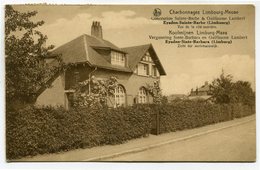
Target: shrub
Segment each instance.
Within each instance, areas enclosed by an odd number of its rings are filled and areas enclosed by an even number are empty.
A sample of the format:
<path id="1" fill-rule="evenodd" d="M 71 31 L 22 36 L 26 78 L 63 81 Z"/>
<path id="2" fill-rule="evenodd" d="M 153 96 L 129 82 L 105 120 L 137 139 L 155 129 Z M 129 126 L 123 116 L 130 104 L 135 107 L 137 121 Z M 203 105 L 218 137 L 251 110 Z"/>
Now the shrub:
<path id="1" fill-rule="evenodd" d="M 231 106 L 234 118 L 239 118 L 247 116 L 252 114 L 255 113 L 255 108 L 256 107 L 247 105 L 243 105 L 240 103 L 238 104 L 232 104 Z"/>
<path id="2" fill-rule="evenodd" d="M 47 153 L 51 153 L 79 148 L 84 148 L 98 145 L 123 143 L 128 140 L 135 138 L 146 136 L 150 133 L 151 125 L 150 109 L 148 107 L 140 106 L 112 109 L 105 108 L 77 109 L 67 111 L 62 108 L 45 107 L 39 108 L 30 106 L 18 111 L 7 111 L 6 118 L 6 129 L 7 159 L 14 159 L 26 156 Z"/>
<path id="3" fill-rule="evenodd" d="M 235 104 L 231 105 L 225 104 L 213 104 L 203 101 L 182 101 L 175 103 L 161 106 L 159 105 L 155 105 L 151 106 L 154 112 L 159 112 L 160 122 L 159 120 L 160 133 L 164 133 L 169 132 L 186 129 L 194 128 L 216 123 L 230 120 L 241 117 L 247 116 L 255 113 L 254 108 L 246 105 Z"/>
<path id="4" fill-rule="evenodd" d="M 13 110 L 7 110 L 6 119 L 6 137 L 7 159 L 15 159 L 26 156 L 32 156 L 38 154 L 51 153 L 70 150 L 80 148 L 84 148 L 108 144 L 119 144 L 131 139 L 148 136 L 157 124 L 153 116 L 159 113 L 159 120 L 160 133 L 163 133 L 193 128 L 229 120 L 249 115 L 255 112 L 254 107 L 236 104 L 230 105 L 222 105 L 212 104 L 201 101 L 181 101 L 173 104 L 157 105 L 135 105 L 131 107 L 121 107 L 112 109 L 103 107 L 74 109 L 67 111 L 60 107 L 46 107 L 38 108 L 31 106 L 25 108 L 17 111 Z"/>

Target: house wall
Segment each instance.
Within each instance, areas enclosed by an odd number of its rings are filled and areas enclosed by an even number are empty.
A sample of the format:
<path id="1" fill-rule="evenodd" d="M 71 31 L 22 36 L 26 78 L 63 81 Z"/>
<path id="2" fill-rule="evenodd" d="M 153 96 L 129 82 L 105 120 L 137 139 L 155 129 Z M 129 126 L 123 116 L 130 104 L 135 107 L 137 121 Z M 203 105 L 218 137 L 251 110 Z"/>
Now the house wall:
<path id="1" fill-rule="evenodd" d="M 65 80 L 66 80 L 65 84 L 65 88 L 66 90 L 70 89 L 75 85 L 76 81 L 75 72 L 78 72 L 79 73 L 79 77 L 78 81 L 80 82 L 85 80 L 89 78 L 89 74 L 93 69 L 94 68 L 90 68 L 86 63 L 85 67 L 84 65 L 78 65 L 75 67 L 73 67 L 67 70 L 65 74 Z"/>
<path id="2" fill-rule="evenodd" d="M 199 91 L 198 94 L 198 96 L 208 95 L 207 91 Z"/>
<path id="3" fill-rule="evenodd" d="M 109 70 L 99 68 L 98 67 L 96 71 L 92 72 L 94 68 L 90 68 L 90 67 L 86 65 L 84 66 L 78 66 L 77 68 L 73 68 L 66 72 L 66 80 L 65 85 L 66 83 L 66 89 L 70 89 L 76 83 L 75 79 L 75 75 L 74 73 L 75 71 L 79 72 L 79 77 L 80 75 L 79 81 L 83 81 L 87 79 L 88 79 L 89 73 L 97 78 L 106 79 L 110 78 L 111 76 L 115 76 L 118 80 L 119 84 L 123 85 L 126 91 L 126 104 L 129 105 L 133 105 L 134 101 L 137 102 L 138 100 L 138 92 L 141 87 L 146 87 L 147 85 L 148 84 L 153 85 L 155 81 L 159 80 L 159 77 L 155 78 L 156 77 L 151 77 L 136 75 L 136 74 L 117 71 Z M 113 106 L 114 104 L 114 100 L 113 98 L 109 98 L 107 102 L 109 106 Z M 153 99 L 151 95 L 148 95 L 148 102 L 151 103 L 153 102 Z"/>
<path id="4" fill-rule="evenodd" d="M 65 99 L 66 101 L 64 90 L 64 77 L 62 73 L 61 75 L 56 78 L 53 82 L 51 86 L 51 87 L 48 88 L 39 95 L 36 101 L 35 105 L 44 105 L 61 106 L 59 105 L 64 106 L 65 104 Z"/>
<path id="5" fill-rule="evenodd" d="M 108 78 L 112 76 L 113 76 L 117 77 L 119 84 L 123 85 L 126 91 L 126 97 L 127 95 L 126 101 L 127 105 L 133 105 L 134 103 L 134 99 L 137 103 L 138 97 L 138 92 L 141 87 L 146 87 L 147 85 L 148 84 L 153 85 L 155 81 L 159 80 L 159 78 L 143 76 L 137 75 L 132 73 L 128 73 L 115 71 L 109 70 L 99 69 L 93 73 L 94 76 L 98 78 Z M 151 95 L 148 95 L 148 102 L 151 103 L 153 102 L 153 99 Z"/>
<path id="6" fill-rule="evenodd" d="M 155 81 L 160 80 L 159 77 L 155 77 L 141 76 L 136 74 L 117 71 L 103 69 L 99 68 L 93 72 L 93 68 L 91 68 L 87 65 L 83 66 L 84 65 L 78 65 L 78 66 L 70 69 L 66 71 L 66 73 L 61 75 L 54 80 L 51 87 L 46 89 L 42 94 L 40 94 L 36 101 L 36 105 L 49 105 L 56 106 L 61 105 L 67 109 L 69 104 L 65 90 L 72 89 L 76 82 L 75 72 L 78 72 L 78 81 L 83 81 L 89 78 L 89 75 L 92 71 L 91 75 L 97 78 L 107 79 L 111 77 L 111 76 L 115 76 L 118 80 L 119 84 L 120 84 L 125 88 L 126 92 L 126 105 L 132 105 L 138 101 L 138 92 L 141 87 L 147 87 L 147 84 L 153 85 Z M 114 98 L 108 98 L 108 105 L 113 107 L 114 103 Z M 148 103 L 153 103 L 153 98 L 149 93 L 148 98 Z M 65 81 L 64 79 L 65 76 Z"/>

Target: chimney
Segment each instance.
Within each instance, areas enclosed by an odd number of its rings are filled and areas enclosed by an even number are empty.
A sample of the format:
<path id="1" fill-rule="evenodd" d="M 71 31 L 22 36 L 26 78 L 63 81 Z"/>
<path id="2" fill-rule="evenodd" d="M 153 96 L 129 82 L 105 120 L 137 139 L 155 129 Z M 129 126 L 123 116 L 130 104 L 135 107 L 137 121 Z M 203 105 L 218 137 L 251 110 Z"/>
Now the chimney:
<path id="1" fill-rule="evenodd" d="M 93 21 L 91 29 L 91 35 L 97 37 L 97 38 L 101 38 L 102 39 L 103 38 L 102 29 L 102 25 L 101 27 L 100 22 L 96 21 Z"/>

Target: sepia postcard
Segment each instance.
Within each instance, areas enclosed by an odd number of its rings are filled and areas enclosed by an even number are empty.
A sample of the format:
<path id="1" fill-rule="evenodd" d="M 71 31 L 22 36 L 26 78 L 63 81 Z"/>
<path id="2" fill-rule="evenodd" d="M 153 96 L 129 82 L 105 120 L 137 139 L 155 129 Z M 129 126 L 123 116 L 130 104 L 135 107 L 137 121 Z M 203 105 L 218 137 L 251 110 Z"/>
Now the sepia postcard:
<path id="1" fill-rule="evenodd" d="M 255 55 L 255 6 L 250 4 L 184 5 L 49 5 L 45 4 L 23 5 L 5 5 L 5 51 L 6 121 L 6 162 L 57 162 L 61 161 L 92 162 L 235 162 L 256 162 Z"/>

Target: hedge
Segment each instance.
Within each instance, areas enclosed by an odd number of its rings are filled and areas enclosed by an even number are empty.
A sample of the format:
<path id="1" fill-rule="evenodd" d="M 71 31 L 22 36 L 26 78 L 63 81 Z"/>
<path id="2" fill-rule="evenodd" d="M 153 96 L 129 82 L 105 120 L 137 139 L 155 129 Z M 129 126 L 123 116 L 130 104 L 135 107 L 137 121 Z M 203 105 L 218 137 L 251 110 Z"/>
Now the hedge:
<path id="1" fill-rule="evenodd" d="M 230 120 L 232 119 L 230 109 L 231 108 L 225 105 L 213 105 L 209 103 L 203 102 L 183 102 L 173 106 L 167 106 L 160 110 L 160 133 L 164 133 L 167 132 L 194 128 L 215 123 Z"/>
<path id="2" fill-rule="evenodd" d="M 46 153 L 52 153 L 80 148 L 84 148 L 107 144 L 119 144 L 131 139 L 147 136 L 150 132 L 151 126 L 150 108 L 142 106 L 131 107 L 112 109 L 103 109 L 99 108 L 95 109 L 85 109 L 71 110 L 67 111 L 62 108 L 44 107 L 42 108 L 30 107 L 17 111 L 7 111 L 6 118 L 6 137 L 7 159 L 15 159 L 23 157 Z"/>
<path id="3" fill-rule="evenodd" d="M 153 127 L 154 122 L 153 118 L 155 114 L 160 114 L 160 132 L 163 133 L 180 130 L 193 128 L 246 116 L 255 113 L 252 107 L 240 105 L 219 105 L 202 102 L 189 102 L 181 102 L 170 105 L 137 105 L 130 107 L 124 107 L 113 109 L 106 108 L 86 109 L 74 109 L 67 111 L 62 108 L 46 107 L 39 108 L 31 106 L 25 108 L 18 111 L 11 110 L 7 110 L 6 117 L 6 154 L 8 160 L 15 159 L 27 156 L 33 156 L 39 154 L 52 153 L 80 148 L 85 148 L 108 144 L 119 144 L 135 138 L 144 137 L 149 135 Z"/>
<path id="4" fill-rule="evenodd" d="M 164 133 L 177 131 L 181 130 L 194 128 L 203 126 L 220 122 L 231 120 L 235 118 L 238 118 L 254 114 L 255 112 L 254 107 L 245 105 L 237 104 L 221 104 L 223 105 L 216 104 L 212 104 L 207 102 L 201 101 L 182 101 L 177 103 L 169 105 L 157 106 L 159 105 L 153 105 L 152 107 L 155 113 L 159 113 L 159 119 L 160 117 L 159 124 L 159 133 Z"/>

